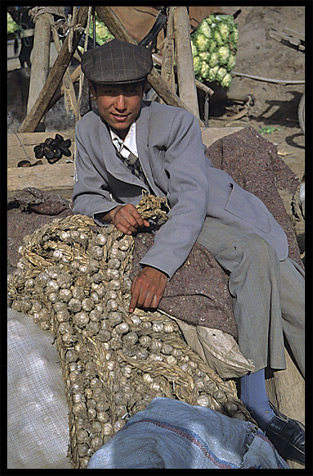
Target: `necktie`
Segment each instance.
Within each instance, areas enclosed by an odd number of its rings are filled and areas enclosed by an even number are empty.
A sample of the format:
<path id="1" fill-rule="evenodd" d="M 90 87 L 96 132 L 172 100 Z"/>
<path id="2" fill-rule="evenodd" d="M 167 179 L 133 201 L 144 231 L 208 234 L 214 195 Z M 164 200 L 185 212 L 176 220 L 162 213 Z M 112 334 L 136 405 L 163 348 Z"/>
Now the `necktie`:
<path id="1" fill-rule="evenodd" d="M 143 171 L 138 157 L 135 156 L 132 152 L 128 151 L 127 151 L 125 155 L 118 151 L 117 152 L 117 156 L 122 160 L 132 173 L 144 182 L 150 190 L 150 187 Z M 127 157 L 126 154 L 130 154 Z M 124 149 L 122 152 L 126 150 Z"/>

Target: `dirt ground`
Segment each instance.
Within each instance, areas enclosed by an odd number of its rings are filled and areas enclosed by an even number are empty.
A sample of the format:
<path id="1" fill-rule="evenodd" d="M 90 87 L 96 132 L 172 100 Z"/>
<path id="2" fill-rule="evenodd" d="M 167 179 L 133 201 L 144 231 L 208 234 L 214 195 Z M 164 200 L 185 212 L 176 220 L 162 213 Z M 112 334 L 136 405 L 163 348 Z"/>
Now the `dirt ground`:
<path id="1" fill-rule="evenodd" d="M 258 76 L 264 80 L 257 80 L 235 75 L 230 88 L 226 91 L 214 84 L 210 85 L 215 92 L 210 101 L 210 110 L 209 127 L 252 126 L 257 131 L 266 126 L 270 126 L 275 130 L 270 134 L 263 135 L 277 146 L 278 153 L 300 180 L 303 176 L 305 165 L 305 137 L 299 125 L 298 116 L 298 106 L 306 85 L 300 83 L 305 76 L 305 53 L 273 39 L 269 34 L 273 28 L 279 32 L 288 28 L 304 36 L 305 8 L 301 6 L 243 7 L 222 7 L 224 13 L 233 13 L 240 9 L 240 13 L 236 20 L 239 28 L 239 41 L 235 72 Z M 20 69 L 8 72 L 8 132 L 16 132 L 26 114 L 27 94 L 25 88 L 29 81 L 29 72 Z M 46 116 L 46 131 L 73 131 L 74 125 L 72 116 L 64 110 L 63 100 L 60 100 Z M 243 108 L 242 103 L 234 103 L 233 99 L 244 98 L 248 95 L 253 96 L 254 104 L 242 118 L 233 120 L 234 115 Z M 304 252 L 305 223 L 302 219 L 298 221 L 293 221 L 301 252 Z M 292 80 L 300 82 L 296 84 L 274 83 L 267 80 L 272 78 L 284 81 Z M 290 212 L 290 197 L 282 195 L 288 212 Z"/>

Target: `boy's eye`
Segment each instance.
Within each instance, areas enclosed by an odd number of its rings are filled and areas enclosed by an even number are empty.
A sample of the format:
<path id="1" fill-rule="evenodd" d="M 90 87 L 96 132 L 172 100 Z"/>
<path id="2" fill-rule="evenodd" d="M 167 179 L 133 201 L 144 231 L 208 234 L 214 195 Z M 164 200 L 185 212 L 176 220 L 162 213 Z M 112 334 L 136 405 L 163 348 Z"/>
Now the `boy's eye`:
<path id="1" fill-rule="evenodd" d="M 135 95 L 139 94 L 140 88 L 138 87 L 127 87 L 125 91 L 127 95 L 128 94 L 131 95 Z"/>

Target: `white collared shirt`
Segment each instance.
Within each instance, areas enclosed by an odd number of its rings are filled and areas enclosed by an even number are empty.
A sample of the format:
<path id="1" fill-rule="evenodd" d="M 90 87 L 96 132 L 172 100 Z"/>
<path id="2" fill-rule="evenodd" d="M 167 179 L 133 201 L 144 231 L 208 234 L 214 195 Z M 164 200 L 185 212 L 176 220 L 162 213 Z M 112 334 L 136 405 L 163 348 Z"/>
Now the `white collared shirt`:
<path id="1" fill-rule="evenodd" d="M 134 122 L 131 126 L 124 140 L 124 142 L 110 127 L 110 133 L 113 144 L 117 150 L 121 155 L 127 159 L 131 153 L 138 158 L 138 154 L 136 140 L 136 123 Z"/>

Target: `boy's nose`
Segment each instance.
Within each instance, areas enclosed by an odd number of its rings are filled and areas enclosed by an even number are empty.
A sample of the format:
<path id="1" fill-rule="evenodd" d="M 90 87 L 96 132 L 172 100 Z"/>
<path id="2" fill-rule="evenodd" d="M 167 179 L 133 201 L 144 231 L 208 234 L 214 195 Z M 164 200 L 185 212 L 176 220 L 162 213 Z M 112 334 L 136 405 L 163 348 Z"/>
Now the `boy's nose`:
<path id="1" fill-rule="evenodd" d="M 126 105 L 125 96 L 121 94 L 120 95 L 116 97 L 116 108 L 120 110 L 122 110 L 126 109 Z"/>

